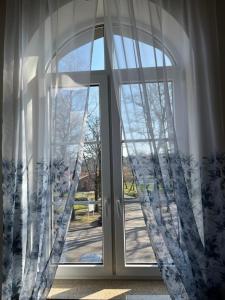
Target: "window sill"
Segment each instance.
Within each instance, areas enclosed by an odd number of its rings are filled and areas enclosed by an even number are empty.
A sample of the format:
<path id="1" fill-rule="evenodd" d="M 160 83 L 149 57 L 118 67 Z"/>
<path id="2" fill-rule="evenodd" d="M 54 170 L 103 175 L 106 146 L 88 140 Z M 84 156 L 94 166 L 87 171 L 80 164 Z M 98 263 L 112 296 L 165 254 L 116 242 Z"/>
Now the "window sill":
<path id="1" fill-rule="evenodd" d="M 169 300 L 168 292 L 163 282 L 158 280 L 116 280 L 55 280 L 52 288 L 49 295 L 48 299 L 92 299 L 105 300 L 109 299 L 138 300 Z"/>

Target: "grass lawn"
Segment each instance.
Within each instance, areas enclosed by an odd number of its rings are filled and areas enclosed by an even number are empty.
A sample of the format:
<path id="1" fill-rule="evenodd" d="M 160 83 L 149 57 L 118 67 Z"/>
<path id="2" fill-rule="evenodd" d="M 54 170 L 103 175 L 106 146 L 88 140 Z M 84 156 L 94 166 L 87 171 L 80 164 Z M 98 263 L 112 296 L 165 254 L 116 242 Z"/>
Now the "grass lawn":
<path id="1" fill-rule="evenodd" d="M 78 216 L 78 220 L 76 220 L 74 221 L 78 223 L 76 224 L 89 224 L 95 222 L 99 219 L 99 214 L 95 214 L 95 215 L 90 214 L 88 218 L 88 215 Z"/>
<path id="2" fill-rule="evenodd" d="M 138 197 L 137 187 L 136 184 L 131 185 L 133 184 L 130 182 L 126 182 L 126 186 L 125 183 L 124 183 L 123 187 L 124 191 L 124 195 L 131 197 L 135 197 L 134 198 Z M 147 190 L 152 191 L 154 190 L 154 186 L 153 183 L 151 183 L 147 185 Z M 142 192 L 143 191 L 146 189 L 146 185 L 145 187 L 143 184 L 139 186 L 139 188 Z"/>
<path id="3" fill-rule="evenodd" d="M 94 200 L 94 191 L 90 191 L 88 192 L 77 192 L 75 195 L 75 199 L 78 200 L 86 198 L 86 200 L 92 200 L 90 199 Z"/>
<path id="4" fill-rule="evenodd" d="M 79 210 L 88 209 L 88 205 L 83 205 L 77 204 L 79 205 L 73 205 L 73 207 L 75 210 Z"/>
<path id="5" fill-rule="evenodd" d="M 124 195 L 126 195 L 132 197 L 137 197 L 137 193 L 136 184 L 131 185 L 133 184 L 130 182 L 126 182 L 126 184 L 124 183 L 123 187 L 124 191 Z"/>

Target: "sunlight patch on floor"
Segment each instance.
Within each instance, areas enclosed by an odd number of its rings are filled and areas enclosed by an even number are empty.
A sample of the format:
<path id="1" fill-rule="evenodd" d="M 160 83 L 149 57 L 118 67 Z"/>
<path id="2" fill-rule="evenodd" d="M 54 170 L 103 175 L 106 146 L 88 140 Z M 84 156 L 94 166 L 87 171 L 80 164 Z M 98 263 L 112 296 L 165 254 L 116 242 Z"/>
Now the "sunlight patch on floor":
<path id="1" fill-rule="evenodd" d="M 48 297 L 48 299 L 75 299 L 90 300 L 88 299 L 97 300 L 109 300 L 113 299 L 136 300 L 145 300 L 160 300 L 169 299 L 166 297 L 159 298 L 163 295 L 165 296 L 169 294 L 168 293 L 164 283 L 162 281 L 136 280 L 119 280 L 103 279 L 99 280 L 83 279 L 78 280 L 55 280 L 52 288 Z M 150 294 L 153 297 L 149 297 Z"/>
<path id="2" fill-rule="evenodd" d="M 86 299 L 99 300 L 99 299 L 103 300 L 114 299 L 112 298 L 120 296 L 130 291 L 130 289 L 103 289 L 95 293 L 93 293 L 91 294 L 81 298 L 82 299 Z"/>
<path id="3" fill-rule="evenodd" d="M 51 289 L 51 290 L 48 297 L 54 298 L 56 296 L 63 293 L 67 293 L 72 289 L 70 288 L 53 288 L 55 289 Z"/>

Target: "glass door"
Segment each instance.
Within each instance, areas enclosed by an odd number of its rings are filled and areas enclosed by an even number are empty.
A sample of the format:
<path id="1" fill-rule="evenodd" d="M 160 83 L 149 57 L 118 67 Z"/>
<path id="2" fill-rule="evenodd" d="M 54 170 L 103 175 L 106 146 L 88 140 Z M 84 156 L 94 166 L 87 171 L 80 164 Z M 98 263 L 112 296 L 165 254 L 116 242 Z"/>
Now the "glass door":
<path id="1" fill-rule="evenodd" d="M 130 155 L 147 151 L 149 142 L 144 131 L 146 126 L 138 115 L 138 105 L 134 109 L 131 96 L 136 98 L 138 103 L 141 82 L 134 61 L 128 67 L 122 63 L 114 67 L 119 70 L 121 77 L 120 86 L 113 86 L 112 72 L 103 28 L 99 26 L 96 30 L 96 38 L 93 50 L 91 78 L 90 86 L 87 86 L 87 71 L 84 64 L 79 67 L 80 72 L 76 72 L 77 68 L 71 62 L 78 60 L 82 62 L 83 55 L 88 44 L 83 44 L 80 48 L 74 49 L 61 57 L 58 66 L 61 76 L 60 80 L 62 92 L 71 96 L 72 101 L 76 102 L 79 112 L 79 103 L 82 99 L 82 93 L 89 90 L 88 107 L 84 143 L 83 160 L 77 192 L 75 196 L 71 219 L 67 234 L 60 265 L 57 274 L 57 278 L 89 278 L 126 276 L 131 277 L 144 276 L 160 278 L 160 274 L 156 262 L 149 237 L 147 232 L 141 207 L 141 200 L 137 190 L 136 181 L 129 159 Z M 154 67 L 146 61 L 144 66 L 149 77 L 149 86 L 150 98 L 154 99 L 156 123 L 158 99 L 155 90 L 157 88 Z M 152 46 L 142 44 L 152 56 Z M 66 142 L 67 149 L 73 148 L 72 140 Z M 123 120 L 125 137 L 122 133 L 120 115 Z M 119 89 L 120 100 L 115 98 L 115 93 Z M 159 52 L 158 54 L 159 66 L 161 57 Z M 172 65 L 168 59 L 168 69 Z M 119 42 L 119 36 L 114 38 Z M 127 37 L 124 41 L 129 44 Z M 117 100 L 120 102 L 118 109 Z M 74 117 L 77 112 L 73 111 Z M 137 151 L 133 151 L 135 147 Z"/>
<path id="2" fill-rule="evenodd" d="M 101 161 L 101 153 L 100 118 L 99 95 L 99 86 L 89 86 L 88 109 L 84 137 L 84 148 L 83 150 L 81 171 L 77 191 L 75 195 L 73 209 L 64 247 L 60 263 L 63 264 L 103 264 L 103 244 L 102 207 Z M 76 100 L 81 101 L 83 88 L 78 88 L 74 89 L 64 89 L 64 93 L 68 94 L 66 101 L 71 101 L 75 104 Z M 75 114 L 73 122 L 71 122 L 71 131 L 77 131 L 76 121 L 77 113 L 75 106 L 71 114 Z M 69 143 L 67 147 L 71 147 Z"/>
<path id="3" fill-rule="evenodd" d="M 134 146 L 144 151 L 145 145 L 148 141 L 145 138 L 137 136 L 141 129 L 145 128 L 138 117 L 138 110 L 132 111 L 134 108 L 131 104 L 131 99 L 128 91 L 132 88 L 129 84 L 125 84 L 119 87 L 120 103 L 120 113 L 118 111 L 118 107 L 113 94 L 111 103 L 112 135 L 113 142 L 112 145 L 113 184 L 114 198 L 114 217 L 115 221 L 114 225 L 115 235 L 115 250 L 114 254 L 115 260 L 115 272 L 117 276 L 139 277 L 152 276 L 150 277 L 160 278 L 160 275 L 146 227 L 141 207 L 141 201 L 136 184 L 136 178 L 131 166 L 129 156 L 136 154 L 132 151 Z M 120 119 L 120 115 L 123 120 L 124 131 L 122 131 Z M 130 130 L 133 125 L 133 131 L 132 138 L 129 136 Z M 138 120 L 135 125 L 131 119 Z M 129 114 L 125 111 L 129 109 Z M 132 117 L 127 119 L 128 115 Z M 136 127 L 139 123 L 140 127 Z M 124 132 L 126 136 L 122 133 Z"/>
<path id="4" fill-rule="evenodd" d="M 85 86 L 85 82 L 81 81 L 82 76 L 76 73 L 62 74 L 60 79 L 61 85 L 54 96 L 58 104 L 54 106 L 53 119 L 59 119 L 57 126 L 60 126 L 60 142 L 58 141 L 51 146 L 57 151 L 67 151 L 66 154 L 68 161 L 73 154 L 73 149 L 79 145 L 74 145 L 77 132 L 82 129 L 77 127 L 77 121 L 80 116 L 79 111 L 88 94 L 88 105 L 84 130 L 84 143 L 83 147 L 81 171 L 77 191 L 74 198 L 74 204 L 71 214 L 71 218 L 61 259 L 57 274 L 57 278 L 66 278 L 87 277 L 95 275 L 103 276 L 112 274 L 112 244 L 111 221 L 111 211 L 110 160 L 109 137 L 108 102 L 107 100 L 108 94 L 106 77 L 100 72 L 93 72 L 90 86 Z M 61 208 L 53 207 L 53 227 L 54 225 L 54 211 Z M 60 197 L 55 192 L 52 197 Z M 69 135 L 65 132 L 69 130 Z"/>

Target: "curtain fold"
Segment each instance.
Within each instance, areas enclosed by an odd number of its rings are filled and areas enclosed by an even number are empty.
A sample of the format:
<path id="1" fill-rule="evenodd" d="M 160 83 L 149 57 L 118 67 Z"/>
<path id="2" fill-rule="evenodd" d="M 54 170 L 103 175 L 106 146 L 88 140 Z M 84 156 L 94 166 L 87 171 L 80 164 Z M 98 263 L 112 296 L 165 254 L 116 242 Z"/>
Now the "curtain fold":
<path id="1" fill-rule="evenodd" d="M 105 22 L 118 109 L 122 125 L 122 141 L 124 158 L 129 161 L 134 174 L 138 193 L 152 246 L 164 280 L 173 299 L 214 299 L 212 295 L 222 289 L 225 272 L 224 263 L 224 243 L 225 239 L 224 222 L 225 211 L 224 200 L 224 109 L 221 81 L 219 76 L 220 66 L 219 38 L 217 34 L 217 21 L 216 2 L 192 1 L 161 1 L 105 0 Z"/>
<path id="2" fill-rule="evenodd" d="M 81 161 L 88 104 L 90 74 L 96 15 L 97 1 L 76 0 L 72 1 L 29 1 L 25 0 L 15 1 L 8 0 L 7 4 L 5 42 L 3 104 L 3 139 L 2 143 L 3 169 L 3 224 L 4 228 L 3 241 L 3 277 L 2 299 L 46 299 L 52 284 L 63 248 L 66 233 L 71 214 L 81 166 Z M 64 44 L 69 37 L 74 48 L 79 47 L 81 42 L 79 36 L 81 30 L 85 32 L 85 38 L 89 43 L 87 47 L 84 60 L 85 68 L 85 84 L 74 81 L 70 92 L 63 87 L 62 77 L 58 71 L 58 62 Z M 81 24 L 84 18 L 87 24 Z M 75 72 L 80 70 L 78 65 Z"/>
<path id="3" fill-rule="evenodd" d="M 130 163 L 149 236 L 161 273 L 172 299 L 208 300 L 219 299 L 225 276 L 225 166 L 224 87 L 220 76 L 222 56 L 218 26 L 217 1 L 189 0 L 104 0 L 105 28 L 118 110 L 121 120 L 123 157 Z M 19 0 L 8 0 L 6 17 L 3 101 L 2 167 L 3 179 L 3 277 L 2 299 L 45 299 L 52 284 L 62 252 L 80 172 L 88 105 L 91 63 L 96 19 L 97 0 L 47 0 L 39 1 Z M 64 88 L 65 77 L 60 74 L 59 62 L 66 44 L 71 50 L 79 47 L 87 42 L 82 64 L 75 58 L 73 68 L 74 72 L 85 71 L 76 82 L 67 74 L 70 89 Z"/>

